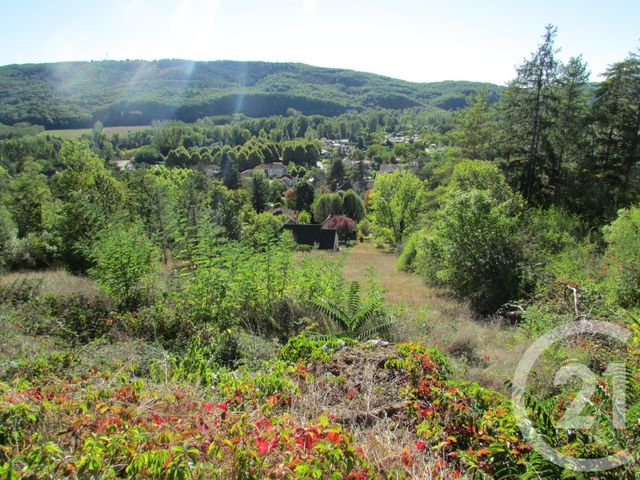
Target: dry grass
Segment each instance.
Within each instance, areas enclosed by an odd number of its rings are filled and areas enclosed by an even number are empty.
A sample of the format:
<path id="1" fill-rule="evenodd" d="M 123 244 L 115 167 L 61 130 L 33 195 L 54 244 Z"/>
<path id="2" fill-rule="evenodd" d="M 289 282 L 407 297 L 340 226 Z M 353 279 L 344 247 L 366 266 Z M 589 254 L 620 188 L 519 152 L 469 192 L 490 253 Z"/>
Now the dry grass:
<path id="1" fill-rule="evenodd" d="M 78 294 L 88 299 L 105 299 L 104 295 L 99 291 L 94 281 L 87 277 L 73 275 L 61 269 L 56 270 L 13 272 L 0 276 L 0 287 L 8 287 L 14 289 L 22 288 L 26 284 L 33 285 L 36 289 L 34 293 L 41 295 L 50 293 L 60 295 Z"/>
<path id="2" fill-rule="evenodd" d="M 420 439 L 415 430 L 414 420 L 404 413 L 407 399 L 400 389 L 408 383 L 406 372 L 385 368 L 385 362 L 390 358 L 397 358 L 398 354 L 393 345 L 347 347 L 334 355 L 328 363 L 316 362 L 309 367 L 311 381 L 300 383 L 300 394 L 292 397 L 289 413 L 297 422 L 306 423 L 324 414 L 328 415 L 354 435 L 356 445 L 362 448 L 365 458 L 382 472 L 396 471 L 402 472 L 410 478 L 432 479 L 431 469 L 439 459 L 438 454 L 418 453 L 415 444 Z M 408 464 L 403 463 L 403 451 L 406 447 L 413 461 Z"/>
<path id="3" fill-rule="evenodd" d="M 482 386 L 505 391 L 504 382 L 512 378 L 515 369 L 526 347 L 524 338 L 515 328 L 492 319 L 475 319 L 467 305 L 460 302 L 444 291 L 426 286 L 418 276 L 396 269 L 397 254 L 377 248 L 372 244 L 366 243 L 357 245 L 349 250 L 345 260 L 344 273 L 346 279 L 362 281 L 370 268 L 375 271 L 381 287 L 387 291 L 387 301 L 398 306 L 400 312 L 394 333 L 395 339 L 399 341 L 420 341 L 449 353 L 455 375 L 473 381 L 478 381 Z"/>

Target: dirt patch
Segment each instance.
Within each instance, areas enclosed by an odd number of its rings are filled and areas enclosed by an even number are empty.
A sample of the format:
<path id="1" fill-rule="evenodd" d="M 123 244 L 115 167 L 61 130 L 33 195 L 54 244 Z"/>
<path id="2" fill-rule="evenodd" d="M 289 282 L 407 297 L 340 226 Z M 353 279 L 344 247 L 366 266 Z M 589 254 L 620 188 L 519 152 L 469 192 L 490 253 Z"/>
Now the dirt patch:
<path id="1" fill-rule="evenodd" d="M 381 420 L 403 413 L 406 398 L 401 392 L 402 386 L 406 385 L 408 380 L 406 372 L 386 367 L 388 359 L 400 358 L 394 346 L 384 343 L 371 343 L 356 347 L 345 348 L 332 355 L 331 361 L 325 362 L 316 362 L 308 366 L 309 373 L 313 374 L 313 380 L 302 385 L 302 392 L 292 406 L 292 414 L 302 420 L 310 420 L 324 413 L 332 416 L 338 422 L 351 427 L 369 427 Z"/>

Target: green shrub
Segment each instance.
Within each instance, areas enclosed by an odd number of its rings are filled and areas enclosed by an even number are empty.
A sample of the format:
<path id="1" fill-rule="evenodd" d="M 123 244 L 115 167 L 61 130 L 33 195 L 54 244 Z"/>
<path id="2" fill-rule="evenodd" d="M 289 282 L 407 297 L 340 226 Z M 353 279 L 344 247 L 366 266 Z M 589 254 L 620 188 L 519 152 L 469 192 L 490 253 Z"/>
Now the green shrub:
<path id="1" fill-rule="evenodd" d="M 359 222 L 357 226 L 359 234 L 364 238 L 370 237 L 371 233 L 371 226 L 370 221 L 366 218 L 365 218 Z"/>
<path id="2" fill-rule="evenodd" d="M 53 235 L 46 231 L 41 233 L 31 233 L 16 242 L 11 262 L 12 268 L 25 269 L 44 268 L 53 264 L 58 253 L 60 251 L 58 239 Z"/>
<path id="3" fill-rule="evenodd" d="M 443 199 L 442 205 L 429 232 L 423 236 L 416 254 L 416 269 L 428 282 L 444 286 L 452 290 L 458 297 L 468 299 L 473 309 L 482 314 L 494 313 L 503 303 L 518 297 L 520 293 L 520 274 L 522 255 L 518 241 L 521 214 L 524 208 L 521 198 L 512 192 L 495 166 L 487 162 L 474 162 L 468 161 L 456 166 L 451 184 Z"/>
<path id="4" fill-rule="evenodd" d="M 432 269 L 436 269 L 435 276 L 443 285 L 453 290 L 459 297 L 469 299 L 473 308 L 480 313 L 492 313 L 505 302 L 519 296 L 519 267 L 521 256 L 516 241 L 518 218 L 514 217 L 508 205 L 498 203 L 485 191 L 475 190 L 470 192 L 465 192 L 449 198 L 443 205 L 433 237 L 424 242 Z M 427 279 L 435 273 L 427 272 Z"/>
<path id="5" fill-rule="evenodd" d="M 367 206 L 369 210 L 376 237 L 394 244 L 400 244 L 406 236 L 414 231 L 419 227 L 418 222 L 421 215 L 424 211 L 426 195 L 425 182 L 413 174 L 397 172 L 391 175 L 389 174 L 377 175 L 373 191 L 371 192 Z"/>
<path id="6" fill-rule="evenodd" d="M 332 353 L 346 346 L 357 344 L 357 341 L 348 338 L 319 340 L 308 337 L 307 335 L 302 334 L 297 336 L 290 338 L 282 348 L 278 354 L 279 359 L 289 363 L 294 364 L 300 361 L 321 361 L 325 362 L 329 360 Z"/>
<path id="7" fill-rule="evenodd" d="M 128 226 L 113 226 L 100 232 L 96 241 L 93 246 L 90 256 L 95 265 L 90 271 L 91 275 L 102 290 L 114 299 L 120 308 L 129 309 L 135 309 L 140 305 L 146 287 L 145 283 L 149 278 L 159 258 L 157 249 L 148 238 L 142 226 L 138 224 L 133 224 Z"/>
<path id="8" fill-rule="evenodd" d="M 16 237 L 17 229 L 8 212 L 0 205 L 0 272 L 10 262 L 13 257 L 14 251 L 16 244 Z"/>
<path id="9" fill-rule="evenodd" d="M 462 191 L 483 190 L 489 192 L 494 199 L 501 201 L 508 200 L 513 194 L 508 185 L 506 180 L 499 170 L 495 163 L 487 161 L 469 160 L 465 160 L 455 166 L 448 187 L 448 191 Z"/>
<path id="10" fill-rule="evenodd" d="M 384 301 L 384 291 L 380 289 L 373 283 L 369 285 L 368 291 L 362 293 L 358 282 L 352 281 L 348 288 L 343 288 L 335 292 L 333 298 L 322 296 L 312 299 L 311 303 L 322 315 L 333 322 L 339 331 L 341 337 L 364 340 L 386 334 L 392 326 L 394 321 Z"/>
<path id="11" fill-rule="evenodd" d="M 426 282 L 434 286 L 442 286 L 443 282 L 438 273 L 444 262 L 444 252 L 443 241 L 433 231 L 424 231 L 416 243 L 416 255 L 413 263 L 415 272 L 421 276 Z"/>
<path id="12" fill-rule="evenodd" d="M 312 206 L 312 210 L 315 221 L 318 223 L 322 222 L 331 215 L 338 215 L 342 213 L 342 200 L 339 194 L 335 193 L 323 194 L 315 198 Z"/>
<path id="13" fill-rule="evenodd" d="M 310 213 L 306 211 L 300 211 L 298 215 L 298 223 L 303 224 L 310 224 L 312 219 Z"/>
<path id="14" fill-rule="evenodd" d="M 415 271 L 415 262 L 418 251 L 418 247 L 425 233 L 425 232 L 421 230 L 410 235 L 404 244 L 396 264 L 398 269 L 409 272 Z"/>
<path id="15" fill-rule="evenodd" d="M 259 249 L 264 245 L 277 239 L 282 226 L 282 222 L 279 217 L 267 212 L 263 212 L 252 216 L 250 222 L 244 226 L 242 234 L 242 239 L 254 248 Z"/>
<path id="16" fill-rule="evenodd" d="M 352 190 L 348 190 L 344 195 L 342 199 L 342 214 L 347 216 L 353 219 L 356 223 L 361 221 L 365 215 L 365 208 L 364 203 L 358 194 Z"/>
<path id="17" fill-rule="evenodd" d="M 31 333 L 57 336 L 78 344 L 85 344 L 110 332 L 113 325 L 113 320 L 110 315 L 109 305 L 99 300 L 91 300 L 79 295 L 59 295 L 50 294 L 36 297 L 21 308 L 20 314 L 24 317 L 24 325 Z"/>
<path id="18" fill-rule="evenodd" d="M 522 225 L 519 239 L 524 257 L 521 275 L 521 290 L 529 294 L 540 288 L 544 289 L 553 280 L 549 266 L 560 253 L 577 249 L 580 241 L 585 234 L 585 229 L 579 219 L 555 207 L 545 209 L 530 209 L 522 219 Z"/>
<path id="19" fill-rule="evenodd" d="M 607 270 L 606 281 L 606 287 L 611 301 L 625 308 L 630 308 L 640 306 L 640 207 L 634 207 L 620 211 L 616 220 L 604 229 L 604 237 L 607 244 L 605 255 L 605 261 Z"/>
<path id="20" fill-rule="evenodd" d="M 128 312 L 117 316 L 117 327 L 126 333 L 135 337 L 160 342 L 166 346 L 175 348 L 185 345 L 196 332 L 196 327 L 187 317 L 179 314 L 174 306 L 158 300 L 152 305 L 144 307 L 134 313 Z"/>

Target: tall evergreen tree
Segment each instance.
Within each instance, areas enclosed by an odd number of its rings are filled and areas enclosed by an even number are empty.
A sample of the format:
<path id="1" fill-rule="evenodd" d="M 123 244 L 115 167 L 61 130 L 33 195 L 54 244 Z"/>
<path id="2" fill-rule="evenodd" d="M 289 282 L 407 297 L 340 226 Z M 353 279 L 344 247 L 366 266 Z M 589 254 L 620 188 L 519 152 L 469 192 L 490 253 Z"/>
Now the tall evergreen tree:
<path id="1" fill-rule="evenodd" d="M 489 95 L 487 89 L 479 92 L 471 98 L 469 107 L 460 113 L 457 122 L 458 128 L 452 132 L 452 136 L 456 142 L 461 148 L 464 156 L 470 159 L 488 159 L 489 144 L 490 145 L 494 131 L 494 124 L 493 117 L 490 110 Z"/>
<path id="2" fill-rule="evenodd" d="M 612 204 L 611 212 L 632 202 L 637 200 L 640 193 L 640 181 L 638 168 L 640 161 L 640 52 L 630 54 L 628 58 L 609 67 L 605 74 L 605 79 L 596 92 L 593 110 L 595 119 L 594 123 L 595 149 L 593 161 L 590 169 L 597 178 L 606 185 Z"/>
<path id="3" fill-rule="evenodd" d="M 346 174 L 344 164 L 341 159 L 337 158 L 332 162 L 330 171 L 328 181 L 331 186 L 334 191 L 340 183 L 344 179 Z"/>
<path id="4" fill-rule="evenodd" d="M 553 114 L 555 122 L 550 134 L 550 141 L 552 148 L 549 153 L 552 158 L 548 170 L 549 183 L 554 203 L 564 203 L 578 192 L 568 190 L 571 182 L 575 184 L 576 170 L 581 159 L 585 157 L 589 148 L 587 132 L 588 118 L 588 103 L 589 95 L 588 88 L 589 72 L 581 57 L 572 57 L 567 64 L 561 65 L 556 90 L 556 104 Z M 581 184 L 579 188 L 585 187 Z"/>
<path id="5" fill-rule="evenodd" d="M 261 213 L 265 211 L 267 204 L 267 199 L 269 191 L 268 184 L 263 172 L 255 172 L 252 176 L 252 203 L 254 208 L 257 213 Z"/>
<path id="6" fill-rule="evenodd" d="M 296 185 L 294 189 L 295 197 L 295 209 L 299 211 L 311 211 L 311 205 L 313 204 L 315 196 L 315 191 L 312 185 L 305 181 L 301 181 Z"/>
<path id="7" fill-rule="evenodd" d="M 554 107 L 557 102 L 555 85 L 557 80 L 559 65 L 555 57 L 554 41 L 557 29 L 549 24 L 546 28 L 543 42 L 532 56 L 517 68 L 517 77 L 510 82 L 501 102 L 501 156 L 505 164 L 505 169 L 509 180 L 515 188 L 519 190 L 528 201 L 534 203 L 543 203 L 548 185 L 548 172 L 550 168 L 550 134 L 553 124 Z"/>

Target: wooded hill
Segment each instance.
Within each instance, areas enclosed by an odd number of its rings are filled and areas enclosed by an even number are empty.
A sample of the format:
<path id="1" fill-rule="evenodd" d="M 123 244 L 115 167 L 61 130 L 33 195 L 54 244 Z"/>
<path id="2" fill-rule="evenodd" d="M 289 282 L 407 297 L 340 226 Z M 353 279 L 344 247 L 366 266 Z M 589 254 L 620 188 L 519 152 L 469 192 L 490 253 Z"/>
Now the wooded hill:
<path id="1" fill-rule="evenodd" d="M 449 81 L 433 83 L 413 83 L 373 74 L 340 69 L 322 68 L 294 63 L 239 62 L 229 61 L 198 62 L 178 60 L 140 61 L 136 60 L 13 65 L 0 67 L 0 123 L 11 125 L 20 122 L 28 122 L 49 128 L 74 128 L 89 127 L 99 120 L 106 126 L 143 125 L 155 120 L 174 119 L 191 122 L 203 117 L 239 113 L 254 117 L 286 114 L 288 109 L 294 109 L 308 115 L 318 114 L 332 116 L 353 110 L 360 111 L 367 108 L 401 109 L 415 107 L 425 107 L 453 110 L 466 106 L 466 97 L 486 86 L 493 100 L 497 99 L 499 87 L 495 85 L 463 81 Z"/>

